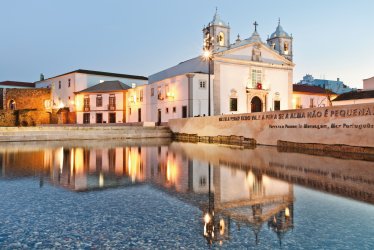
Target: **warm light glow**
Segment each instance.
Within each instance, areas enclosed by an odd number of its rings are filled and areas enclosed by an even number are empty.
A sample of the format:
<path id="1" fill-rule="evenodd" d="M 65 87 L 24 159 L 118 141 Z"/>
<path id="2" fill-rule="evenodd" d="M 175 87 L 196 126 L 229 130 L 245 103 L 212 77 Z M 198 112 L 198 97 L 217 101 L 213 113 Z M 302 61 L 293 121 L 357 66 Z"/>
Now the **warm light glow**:
<path id="1" fill-rule="evenodd" d="M 59 108 L 64 108 L 65 106 L 63 102 L 60 102 L 59 104 Z"/>
<path id="2" fill-rule="evenodd" d="M 207 225 L 211 220 L 211 218 L 209 214 L 210 213 L 206 213 L 204 216 L 204 221 Z"/>
<path id="3" fill-rule="evenodd" d="M 174 98 L 174 93 L 172 92 L 167 92 L 167 95 L 166 93 L 167 97 L 171 97 Z"/>
<path id="4" fill-rule="evenodd" d="M 74 105 L 75 101 L 74 103 L 74 100 L 71 100 L 70 103 L 72 105 Z"/>
<path id="5" fill-rule="evenodd" d="M 203 56 L 206 60 L 210 59 L 212 54 L 211 51 L 207 50 L 204 50 L 203 52 Z"/>
<path id="6" fill-rule="evenodd" d="M 254 182 L 254 176 L 252 172 L 253 171 L 249 171 L 247 175 L 247 182 L 249 187 L 252 187 Z"/>
<path id="7" fill-rule="evenodd" d="M 58 154 L 59 168 L 60 173 L 62 173 L 63 165 L 64 154 L 63 153 L 63 148 L 62 146 L 59 150 Z"/>
<path id="8" fill-rule="evenodd" d="M 168 181 L 174 184 L 175 182 L 176 184 L 177 177 L 178 175 L 177 166 L 172 162 L 168 159 L 167 162 L 166 174 L 167 180 Z"/>
<path id="9" fill-rule="evenodd" d="M 80 175 L 84 174 L 84 153 L 83 148 L 76 148 L 75 151 L 75 163 L 74 168 L 75 166 L 75 171 L 76 175 Z"/>
<path id="10" fill-rule="evenodd" d="M 99 186 L 102 187 L 104 186 L 104 177 L 103 173 L 100 173 L 99 178 Z"/>
<path id="11" fill-rule="evenodd" d="M 223 219 L 220 219 L 220 235 L 224 235 L 225 229 L 225 223 Z"/>
<path id="12" fill-rule="evenodd" d="M 288 207 L 286 207 L 285 212 L 285 216 L 288 217 L 290 216 L 290 212 Z"/>

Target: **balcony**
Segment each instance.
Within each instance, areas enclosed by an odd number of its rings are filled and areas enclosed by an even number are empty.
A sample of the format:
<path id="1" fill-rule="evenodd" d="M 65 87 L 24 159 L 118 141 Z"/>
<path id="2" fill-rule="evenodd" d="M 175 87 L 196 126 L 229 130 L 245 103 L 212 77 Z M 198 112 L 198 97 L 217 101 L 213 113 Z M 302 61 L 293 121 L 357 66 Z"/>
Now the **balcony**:
<path id="1" fill-rule="evenodd" d="M 114 104 L 109 104 L 108 106 L 108 110 L 111 111 L 115 111 L 116 109 L 116 105 Z"/>

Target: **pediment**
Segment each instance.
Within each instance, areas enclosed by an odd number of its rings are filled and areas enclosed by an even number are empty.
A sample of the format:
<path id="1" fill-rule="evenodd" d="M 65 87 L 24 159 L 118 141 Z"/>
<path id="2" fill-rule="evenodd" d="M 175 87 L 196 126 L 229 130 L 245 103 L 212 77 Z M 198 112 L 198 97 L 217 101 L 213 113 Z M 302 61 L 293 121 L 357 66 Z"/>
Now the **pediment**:
<path id="1" fill-rule="evenodd" d="M 287 65 L 293 66 L 293 63 L 277 53 L 277 52 L 268 47 L 264 44 L 256 42 L 247 44 L 229 49 L 219 53 L 217 53 L 216 57 L 221 58 L 238 60 L 243 61 L 261 62 L 271 64 L 282 65 L 286 64 Z"/>

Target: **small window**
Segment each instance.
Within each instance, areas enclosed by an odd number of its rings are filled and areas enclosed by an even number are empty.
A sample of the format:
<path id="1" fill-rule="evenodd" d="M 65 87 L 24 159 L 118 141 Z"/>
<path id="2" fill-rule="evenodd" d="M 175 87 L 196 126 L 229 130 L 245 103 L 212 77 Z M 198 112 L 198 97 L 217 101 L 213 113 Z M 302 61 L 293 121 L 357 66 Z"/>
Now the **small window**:
<path id="1" fill-rule="evenodd" d="M 169 108 L 166 108 L 166 114 L 170 113 L 169 112 Z"/>
<path id="2" fill-rule="evenodd" d="M 99 93 L 96 97 L 96 107 L 102 107 L 102 95 L 100 94 Z"/>
<path id="3" fill-rule="evenodd" d="M 15 110 L 16 108 L 16 102 L 13 100 L 12 99 L 9 103 L 9 109 L 11 110 Z"/>
<path id="4" fill-rule="evenodd" d="M 143 102 L 143 90 L 140 90 L 139 96 L 140 102 Z"/>
<path id="5" fill-rule="evenodd" d="M 59 81 L 59 89 L 61 89 L 61 81 Z"/>
<path id="6" fill-rule="evenodd" d="M 280 102 L 281 101 L 277 100 L 275 101 L 274 102 L 274 110 L 276 111 L 280 110 Z"/>
<path id="7" fill-rule="evenodd" d="M 71 99 L 69 95 L 68 97 L 69 101 Z"/>
<path id="8" fill-rule="evenodd" d="M 68 79 L 68 86 L 70 89 L 71 83 L 71 79 Z"/>
<path id="9" fill-rule="evenodd" d="M 136 88 L 136 83 L 132 83 L 132 88 Z"/>
<path id="10" fill-rule="evenodd" d="M 203 89 L 207 88 L 206 87 L 206 81 L 201 81 L 203 80 L 199 81 L 199 87 Z"/>
<path id="11" fill-rule="evenodd" d="M 131 108 L 129 108 L 129 115 L 131 115 Z"/>
<path id="12" fill-rule="evenodd" d="M 230 98 L 230 111 L 237 111 L 237 98 Z"/>
<path id="13" fill-rule="evenodd" d="M 176 107 L 173 107 L 173 113 L 176 113 Z"/>
<path id="14" fill-rule="evenodd" d="M 199 182 L 201 187 L 207 186 L 206 185 L 206 177 L 200 177 L 200 178 Z"/>
<path id="15" fill-rule="evenodd" d="M 151 88 L 151 96 L 154 96 L 154 88 Z"/>

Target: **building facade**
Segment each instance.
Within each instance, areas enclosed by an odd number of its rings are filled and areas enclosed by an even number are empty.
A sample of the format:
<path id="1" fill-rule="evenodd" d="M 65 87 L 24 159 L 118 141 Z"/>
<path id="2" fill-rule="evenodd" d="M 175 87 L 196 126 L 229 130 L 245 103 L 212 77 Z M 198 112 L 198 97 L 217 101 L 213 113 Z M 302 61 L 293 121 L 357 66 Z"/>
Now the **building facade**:
<path id="1" fill-rule="evenodd" d="M 98 124 L 105 123 L 126 123 L 126 91 L 131 87 L 119 81 L 105 81 L 101 83 L 75 93 L 75 102 L 76 122 L 79 124 L 90 124 L 94 123 Z"/>
<path id="2" fill-rule="evenodd" d="M 106 72 L 95 71 L 79 69 L 71 72 L 45 79 L 35 82 L 37 88 L 48 88 L 52 89 L 52 108 L 55 109 L 64 108 L 68 107 L 71 112 L 75 112 L 75 92 L 78 92 L 103 82 L 108 81 L 120 81 L 125 84 L 129 86 L 136 85 L 141 85 L 146 84 L 148 79 L 146 77 L 133 75 L 121 74 Z"/>
<path id="3" fill-rule="evenodd" d="M 293 89 L 292 108 L 295 109 L 309 108 L 320 107 L 327 107 L 332 105 L 332 102 L 338 95 L 330 91 L 317 86 L 306 85 L 302 84 L 294 84 Z"/>
<path id="4" fill-rule="evenodd" d="M 331 91 L 337 94 L 341 94 L 357 90 L 358 89 L 352 88 L 351 88 L 338 78 L 336 80 L 316 79 L 311 75 L 310 74 L 306 74 L 301 81 L 298 82 L 298 84 L 301 84 L 313 86 L 317 86 Z"/>
<path id="5" fill-rule="evenodd" d="M 366 90 L 374 90 L 374 77 L 370 77 L 372 78 L 364 79 L 363 82 L 363 89 Z"/>

